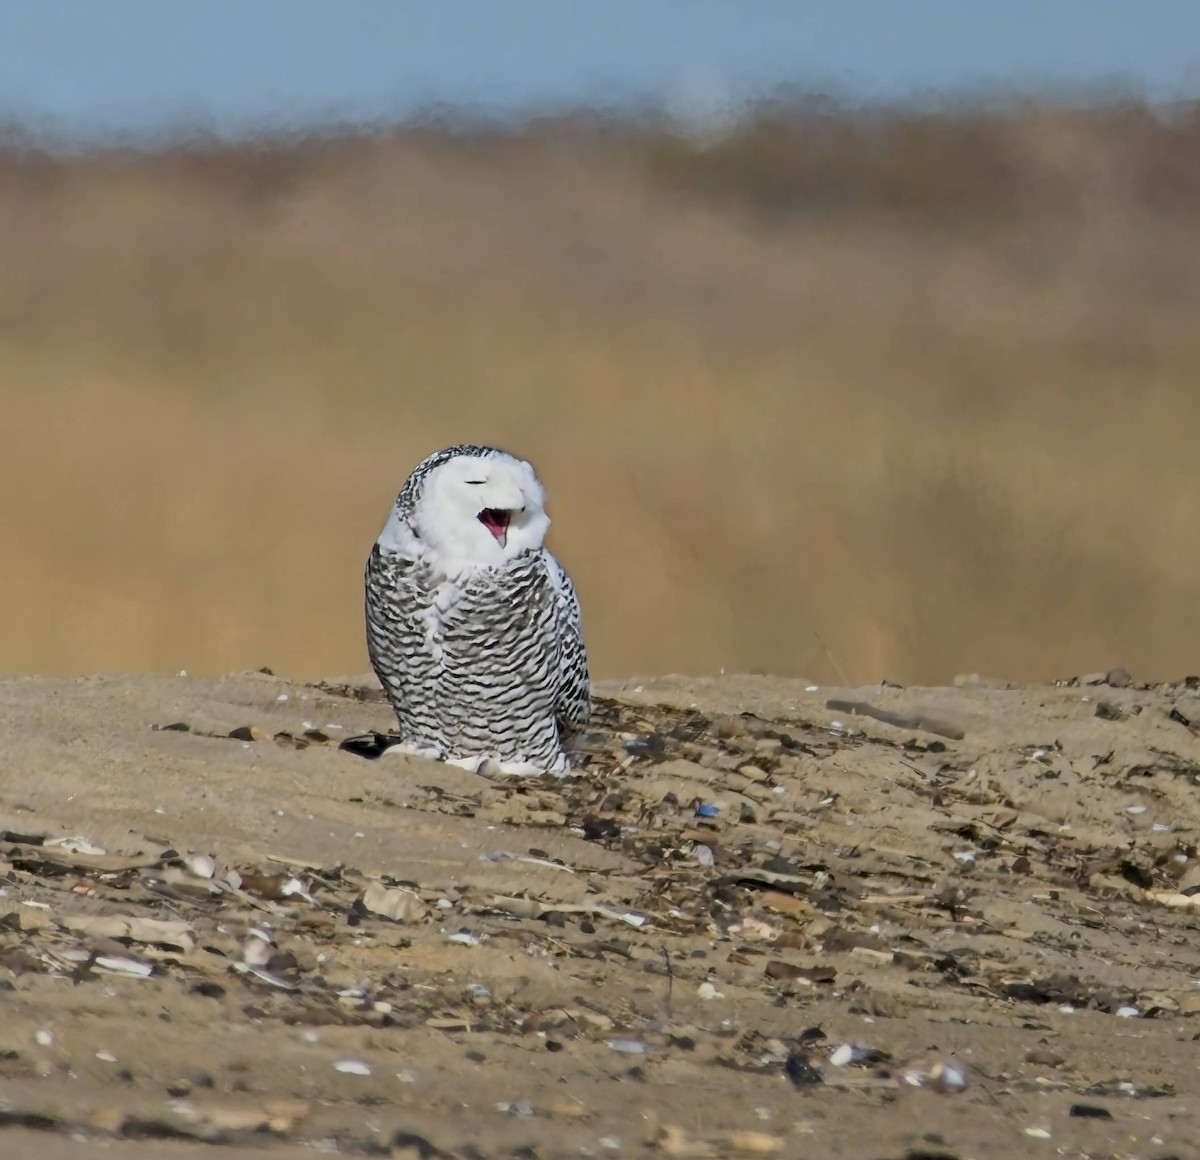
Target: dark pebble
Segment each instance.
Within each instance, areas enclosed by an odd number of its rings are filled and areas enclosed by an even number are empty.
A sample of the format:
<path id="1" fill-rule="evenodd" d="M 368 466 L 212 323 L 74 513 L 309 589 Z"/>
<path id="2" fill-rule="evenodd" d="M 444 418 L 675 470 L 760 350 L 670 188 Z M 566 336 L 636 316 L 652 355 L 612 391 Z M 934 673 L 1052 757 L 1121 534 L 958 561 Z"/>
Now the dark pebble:
<path id="1" fill-rule="evenodd" d="M 803 1052 L 793 1051 L 788 1056 L 784 1066 L 785 1073 L 791 1082 L 798 1087 L 817 1085 L 823 1083 L 823 1078 L 819 1070 L 810 1063 L 807 1056 Z"/>
<path id="2" fill-rule="evenodd" d="M 416 1150 L 420 1160 L 435 1160 L 442 1155 L 442 1151 L 425 1138 L 415 1133 L 400 1129 L 392 1136 L 391 1145 L 393 1151 L 404 1149 Z"/>

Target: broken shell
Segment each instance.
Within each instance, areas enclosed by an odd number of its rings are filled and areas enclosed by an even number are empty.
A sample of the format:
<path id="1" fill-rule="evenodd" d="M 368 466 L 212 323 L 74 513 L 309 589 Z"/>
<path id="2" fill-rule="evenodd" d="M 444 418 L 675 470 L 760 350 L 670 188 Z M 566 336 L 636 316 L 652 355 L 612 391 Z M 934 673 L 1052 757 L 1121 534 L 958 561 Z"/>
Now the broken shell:
<path id="1" fill-rule="evenodd" d="M 212 857 L 202 854 L 188 854 L 183 859 L 183 863 L 186 869 L 196 877 L 210 879 L 215 876 L 216 864 Z"/>
<path id="2" fill-rule="evenodd" d="M 150 978 L 154 972 L 154 968 L 152 964 L 129 958 L 105 955 L 96 956 L 94 965 L 108 971 L 129 977 L 138 978 Z"/>
<path id="3" fill-rule="evenodd" d="M 606 1045 L 611 1049 L 617 1052 L 627 1054 L 645 1054 L 649 1049 L 647 1044 L 640 1040 L 623 1038 L 607 1040 Z"/>
<path id="4" fill-rule="evenodd" d="M 313 902 L 314 900 L 309 890 L 308 883 L 301 879 L 293 877 L 284 882 L 281 888 L 281 894 L 286 897 L 293 895 L 303 897 L 306 901 Z"/>
<path id="5" fill-rule="evenodd" d="M 359 909 L 400 923 L 411 923 L 420 921 L 426 913 L 426 908 L 419 895 L 413 890 L 397 887 L 385 887 L 381 882 L 372 882 L 366 888 L 357 903 Z"/>
<path id="6" fill-rule="evenodd" d="M 43 844 L 48 847 L 59 847 L 71 853 L 78 854 L 101 856 L 106 854 L 106 850 L 89 841 L 86 837 L 79 835 L 74 835 L 46 840 Z"/>
<path id="7" fill-rule="evenodd" d="M 232 969 L 241 974 L 250 976 L 267 985 L 289 991 L 298 991 L 299 987 L 266 971 L 242 962 L 232 964 Z"/>
<path id="8" fill-rule="evenodd" d="M 265 942 L 261 938 L 251 937 L 245 943 L 242 950 L 242 956 L 243 962 L 252 967 L 260 968 L 265 967 L 274 954 L 274 949 L 269 942 Z"/>
<path id="9" fill-rule="evenodd" d="M 842 1067 L 849 1066 L 865 1055 L 865 1050 L 848 1043 L 842 1043 L 830 1051 L 829 1060 L 834 1067 Z"/>
<path id="10" fill-rule="evenodd" d="M 938 1062 L 930 1069 L 928 1086 L 934 1090 L 946 1094 L 951 1094 L 963 1091 L 967 1086 L 967 1078 L 965 1070 L 959 1064 Z"/>

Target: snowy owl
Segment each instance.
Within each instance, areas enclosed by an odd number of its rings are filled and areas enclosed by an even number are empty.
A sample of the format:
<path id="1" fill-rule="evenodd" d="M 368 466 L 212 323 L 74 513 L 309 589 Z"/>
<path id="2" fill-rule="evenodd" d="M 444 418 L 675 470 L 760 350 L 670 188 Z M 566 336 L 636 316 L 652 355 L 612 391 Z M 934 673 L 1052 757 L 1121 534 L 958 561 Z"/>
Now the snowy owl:
<path id="1" fill-rule="evenodd" d="M 506 774 L 565 773 L 569 767 L 564 742 L 589 720 L 589 675 L 577 596 L 567 573 L 543 543 L 550 523 L 540 482 L 531 464 L 490 446 L 458 445 L 429 455 L 410 473 L 370 554 L 365 576 L 367 642 L 370 661 L 396 713 L 402 737 L 401 749 L 479 771 L 489 758 Z"/>

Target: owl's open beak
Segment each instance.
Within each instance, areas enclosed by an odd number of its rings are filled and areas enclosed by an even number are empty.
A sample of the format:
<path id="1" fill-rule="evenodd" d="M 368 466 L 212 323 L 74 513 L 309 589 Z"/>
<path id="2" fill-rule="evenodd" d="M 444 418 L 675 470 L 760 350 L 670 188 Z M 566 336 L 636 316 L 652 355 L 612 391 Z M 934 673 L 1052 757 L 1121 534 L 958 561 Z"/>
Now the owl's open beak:
<path id="1" fill-rule="evenodd" d="M 506 546 L 507 535 L 510 519 L 510 512 L 502 509 L 484 509 L 477 517 L 491 533 L 502 548 Z"/>

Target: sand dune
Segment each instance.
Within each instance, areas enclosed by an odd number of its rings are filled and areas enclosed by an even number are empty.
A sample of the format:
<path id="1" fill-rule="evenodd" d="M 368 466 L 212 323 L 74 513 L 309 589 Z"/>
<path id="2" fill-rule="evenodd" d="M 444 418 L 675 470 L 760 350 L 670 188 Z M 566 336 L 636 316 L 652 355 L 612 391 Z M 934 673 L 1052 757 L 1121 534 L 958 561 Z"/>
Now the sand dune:
<path id="1" fill-rule="evenodd" d="M 503 782 L 409 756 L 365 760 L 338 748 L 341 738 L 390 724 L 377 683 L 356 677 L 311 685 L 253 671 L 212 679 L 146 676 L 0 679 L 0 740 L 6 760 L 0 811 L 1 1153 L 59 1155 L 88 1144 L 124 1157 L 186 1155 L 187 1141 L 222 1145 L 213 1156 L 349 1154 L 462 1158 L 622 1156 L 1024 1156 L 1046 1147 L 1067 1154 L 1188 1155 L 1200 1127 L 1194 1068 L 1196 847 L 1199 706 L 1195 687 L 1073 686 L 817 689 L 779 677 L 667 678 L 601 684 L 590 734 L 571 778 Z M 826 707 L 850 699 L 916 722 L 896 725 Z M 929 731 L 930 717 L 957 727 L 958 738 Z"/>

